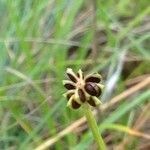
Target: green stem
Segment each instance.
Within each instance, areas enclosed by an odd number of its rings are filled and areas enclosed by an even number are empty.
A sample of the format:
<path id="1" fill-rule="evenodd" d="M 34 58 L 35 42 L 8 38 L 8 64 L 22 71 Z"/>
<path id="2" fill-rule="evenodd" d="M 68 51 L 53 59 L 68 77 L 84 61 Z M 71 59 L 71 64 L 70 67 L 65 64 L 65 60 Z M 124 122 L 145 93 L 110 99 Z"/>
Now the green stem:
<path id="1" fill-rule="evenodd" d="M 91 128 L 93 135 L 97 143 L 98 147 L 99 150 L 106 150 L 106 147 L 102 137 L 99 131 L 96 121 L 92 112 L 89 105 L 86 103 L 84 104 L 83 105 L 83 110 L 85 114 L 86 118 L 90 128 Z"/>

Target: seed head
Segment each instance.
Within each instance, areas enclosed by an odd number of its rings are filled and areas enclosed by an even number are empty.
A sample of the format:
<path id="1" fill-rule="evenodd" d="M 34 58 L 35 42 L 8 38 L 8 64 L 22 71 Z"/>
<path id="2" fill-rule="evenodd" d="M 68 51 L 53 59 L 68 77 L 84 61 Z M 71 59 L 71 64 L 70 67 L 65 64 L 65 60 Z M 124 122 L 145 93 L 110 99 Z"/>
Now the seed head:
<path id="1" fill-rule="evenodd" d="M 100 104 L 101 104 L 101 101 L 97 98 L 101 95 L 103 87 L 103 86 L 104 85 L 100 84 L 101 80 L 102 79 L 100 74 L 96 73 L 88 75 L 84 77 L 84 75 L 81 69 L 75 74 L 71 68 L 68 68 L 66 72 L 68 77 L 71 80 L 63 80 L 63 84 L 66 89 L 68 90 L 64 95 L 67 99 L 68 101 L 67 106 L 72 107 L 70 108 L 76 109 L 80 108 L 81 105 L 86 102 L 90 105 L 95 107 Z"/>

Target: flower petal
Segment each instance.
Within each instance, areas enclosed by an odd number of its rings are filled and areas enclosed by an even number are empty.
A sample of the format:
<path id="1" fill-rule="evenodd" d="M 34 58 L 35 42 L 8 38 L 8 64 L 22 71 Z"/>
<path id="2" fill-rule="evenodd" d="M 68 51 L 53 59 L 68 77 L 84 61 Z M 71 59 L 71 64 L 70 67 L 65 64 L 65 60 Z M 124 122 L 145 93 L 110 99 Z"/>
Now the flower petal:
<path id="1" fill-rule="evenodd" d="M 92 95 L 88 101 L 87 101 L 91 106 L 96 107 L 96 106 L 101 104 L 101 102 L 97 97 L 93 96 Z"/>
<path id="2" fill-rule="evenodd" d="M 76 102 L 77 101 L 72 100 L 72 108 L 74 109 L 78 109 L 81 105 Z"/>
<path id="3" fill-rule="evenodd" d="M 68 98 L 67 99 L 68 101 L 71 97 L 72 96 L 75 94 L 75 90 L 71 90 L 67 91 L 64 95 L 64 97 Z"/>
<path id="4" fill-rule="evenodd" d="M 96 83 L 89 82 L 85 84 L 85 89 L 87 93 L 93 96 L 98 96 L 96 97 L 100 96 L 101 92 L 100 88 L 98 86 Z"/>
<path id="5" fill-rule="evenodd" d="M 84 79 L 84 75 L 81 69 L 80 68 L 77 74 L 77 75 L 80 79 Z"/>
<path id="6" fill-rule="evenodd" d="M 69 107 L 72 109 L 77 109 L 82 105 L 77 102 L 76 101 L 74 94 L 73 97 L 72 95 L 67 104 L 68 108 Z"/>
<path id="7" fill-rule="evenodd" d="M 63 80 L 63 84 L 66 89 L 71 90 L 76 88 L 73 82 L 72 82 L 68 80 Z"/>
<path id="8" fill-rule="evenodd" d="M 75 92 L 74 99 L 78 104 L 82 104 L 82 100 L 81 102 L 78 92 L 78 89 L 76 89 Z"/>
<path id="9" fill-rule="evenodd" d="M 87 102 L 92 106 L 95 107 L 96 106 L 95 102 L 92 98 L 91 96 L 90 98 Z"/>
<path id="10" fill-rule="evenodd" d="M 100 89 L 103 90 L 104 86 L 103 84 L 97 84 Z"/>
<path id="11" fill-rule="evenodd" d="M 71 81 L 73 81 L 75 84 L 77 82 L 77 78 L 75 74 L 71 68 L 67 68 L 67 71 L 66 72 Z"/>
<path id="12" fill-rule="evenodd" d="M 101 76 L 100 74 L 90 74 L 92 75 L 88 75 L 85 79 L 85 82 L 92 82 L 99 83 L 100 82 L 102 77 Z"/>
<path id="13" fill-rule="evenodd" d="M 81 101 L 84 102 L 86 101 L 86 97 L 84 91 L 82 89 L 78 89 L 78 94 Z"/>

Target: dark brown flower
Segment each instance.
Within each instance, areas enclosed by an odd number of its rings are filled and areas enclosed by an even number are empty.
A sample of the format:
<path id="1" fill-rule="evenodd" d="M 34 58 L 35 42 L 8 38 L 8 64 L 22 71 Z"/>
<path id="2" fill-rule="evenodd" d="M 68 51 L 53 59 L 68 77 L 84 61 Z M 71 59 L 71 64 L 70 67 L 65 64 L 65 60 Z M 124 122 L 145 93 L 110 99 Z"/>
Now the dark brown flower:
<path id="1" fill-rule="evenodd" d="M 92 74 L 84 77 L 82 70 L 80 70 L 75 74 L 72 69 L 68 68 L 66 72 L 68 77 L 71 80 L 64 80 L 63 83 L 64 87 L 68 90 L 65 95 L 66 99 L 67 97 L 68 102 L 67 106 L 72 107 L 70 108 L 76 109 L 80 108 L 81 104 L 86 102 L 92 106 L 94 106 L 94 107 L 101 103 L 101 101 L 97 98 L 101 95 L 103 86 L 104 85 L 100 84 L 101 80 L 101 75 L 97 74 Z"/>

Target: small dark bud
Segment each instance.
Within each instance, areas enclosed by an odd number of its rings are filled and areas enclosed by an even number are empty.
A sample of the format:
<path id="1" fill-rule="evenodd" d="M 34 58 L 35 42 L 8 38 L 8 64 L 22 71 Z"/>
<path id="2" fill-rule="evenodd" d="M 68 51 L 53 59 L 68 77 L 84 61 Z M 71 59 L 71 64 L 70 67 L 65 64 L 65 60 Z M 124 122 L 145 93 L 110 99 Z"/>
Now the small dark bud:
<path id="1" fill-rule="evenodd" d="M 71 80 L 76 83 L 77 81 L 77 80 L 72 74 L 68 73 L 67 74 L 70 79 Z"/>
<path id="2" fill-rule="evenodd" d="M 92 82 L 99 83 L 101 80 L 101 76 L 99 74 L 96 74 L 88 76 L 85 80 L 85 82 Z"/>
<path id="3" fill-rule="evenodd" d="M 87 102 L 92 106 L 95 107 L 96 106 L 95 102 L 91 96 L 90 98 Z"/>
<path id="4" fill-rule="evenodd" d="M 81 105 L 76 102 L 77 101 L 72 100 L 72 108 L 74 109 L 78 109 Z"/>
<path id="5" fill-rule="evenodd" d="M 82 89 L 78 89 L 78 94 L 81 101 L 84 102 L 86 101 L 86 97 L 84 91 Z"/>
<path id="6" fill-rule="evenodd" d="M 75 86 L 70 83 L 66 83 L 65 85 L 64 83 L 64 87 L 69 90 L 75 89 Z"/>
<path id="7" fill-rule="evenodd" d="M 66 97 L 68 101 L 74 93 L 75 92 L 68 92 L 70 93 L 66 93 Z"/>
<path id="8" fill-rule="evenodd" d="M 89 94 L 93 96 L 97 96 L 98 97 L 99 96 L 101 92 L 100 93 L 100 89 L 97 85 L 97 84 L 91 82 L 87 82 L 89 83 L 86 83 L 85 88 L 86 92 Z"/>
<path id="9" fill-rule="evenodd" d="M 66 72 L 71 81 L 75 82 L 76 84 L 77 80 L 77 79 L 75 74 L 71 68 L 68 68 Z"/>

